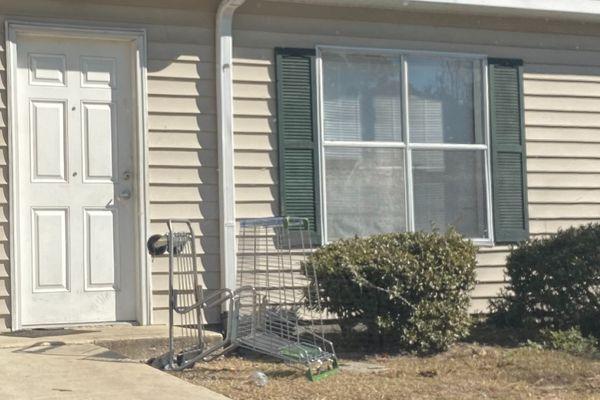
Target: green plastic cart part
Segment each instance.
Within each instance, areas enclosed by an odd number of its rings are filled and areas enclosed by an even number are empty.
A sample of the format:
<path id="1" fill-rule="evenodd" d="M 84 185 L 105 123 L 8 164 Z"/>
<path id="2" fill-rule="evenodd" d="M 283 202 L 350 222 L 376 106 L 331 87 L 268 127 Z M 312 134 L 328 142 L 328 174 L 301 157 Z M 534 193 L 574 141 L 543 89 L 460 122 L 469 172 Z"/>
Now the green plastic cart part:
<path id="1" fill-rule="evenodd" d="M 314 382 L 322 380 L 327 378 L 338 373 L 339 370 L 338 365 L 336 360 L 333 360 L 333 368 L 329 369 L 325 371 L 314 374 L 313 373 L 310 368 L 307 371 L 307 377 L 309 380 Z"/>
<path id="2" fill-rule="evenodd" d="M 280 353 L 283 356 L 295 359 L 299 362 L 302 362 L 304 357 L 307 356 L 313 358 L 317 356 L 321 353 L 320 349 L 313 347 L 305 346 L 298 344 L 299 345 L 288 346 L 281 350 Z"/>

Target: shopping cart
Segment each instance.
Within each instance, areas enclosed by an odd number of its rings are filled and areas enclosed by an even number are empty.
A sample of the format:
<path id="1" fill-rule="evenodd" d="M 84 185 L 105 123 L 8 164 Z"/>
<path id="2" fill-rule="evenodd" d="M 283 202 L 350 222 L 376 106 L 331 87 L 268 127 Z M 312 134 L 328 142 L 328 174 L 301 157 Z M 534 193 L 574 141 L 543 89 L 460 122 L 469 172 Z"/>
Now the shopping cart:
<path id="1" fill-rule="evenodd" d="M 325 339 L 323 321 L 320 313 L 313 311 L 321 308 L 318 287 L 318 282 L 314 269 L 308 267 L 306 260 L 312 250 L 312 244 L 308 220 L 300 218 L 278 218 L 247 219 L 240 221 L 240 233 L 238 240 L 237 287 L 251 287 L 254 292 L 252 298 L 243 298 L 254 302 L 240 301 L 238 307 L 236 341 L 238 346 L 275 357 L 289 363 L 307 366 L 310 379 L 322 378 L 337 369 L 337 360 L 332 342 Z"/>
<path id="2" fill-rule="evenodd" d="M 218 290 L 207 296 L 201 283 L 198 266 L 196 246 L 197 240 L 190 221 L 170 219 L 167 223 L 167 234 L 151 236 L 147 243 L 148 252 L 154 257 L 164 257 L 168 253 L 168 302 L 169 308 L 168 325 L 169 331 L 168 352 L 153 361 L 153 365 L 161 369 L 180 370 L 192 366 L 199 359 L 208 360 L 229 350 L 232 346 L 228 335 L 221 341 L 209 346 L 205 337 L 204 326 L 207 311 L 215 307 L 225 307 L 231 315 L 233 308 L 233 292 L 226 289 Z M 231 330 L 227 326 L 227 334 Z"/>
<path id="3" fill-rule="evenodd" d="M 325 338 L 323 322 L 320 313 L 313 311 L 321 309 L 317 278 L 313 269 L 305 262 L 312 248 L 308 219 L 281 217 L 277 218 L 248 219 L 240 221 L 240 230 L 238 238 L 238 258 L 235 290 L 221 289 L 206 297 L 200 283 L 195 246 L 196 240 L 190 221 L 169 220 L 167 235 L 153 235 L 148 242 L 148 249 L 153 256 L 162 256 L 168 252 L 169 268 L 169 350 L 157 364 L 164 369 L 179 370 L 191 366 L 199 360 L 208 361 L 239 347 L 274 357 L 291 364 L 305 366 L 310 380 L 321 379 L 337 371 L 337 359 L 332 342 Z M 223 307 L 227 311 L 226 334 L 222 341 L 211 346 L 206 345 L 203 327 L 207 310 Z M 182 225 L 185 230 L 174 230 L 175 225 Z M 175 329 L 181 330 L 175 338 Z"/>

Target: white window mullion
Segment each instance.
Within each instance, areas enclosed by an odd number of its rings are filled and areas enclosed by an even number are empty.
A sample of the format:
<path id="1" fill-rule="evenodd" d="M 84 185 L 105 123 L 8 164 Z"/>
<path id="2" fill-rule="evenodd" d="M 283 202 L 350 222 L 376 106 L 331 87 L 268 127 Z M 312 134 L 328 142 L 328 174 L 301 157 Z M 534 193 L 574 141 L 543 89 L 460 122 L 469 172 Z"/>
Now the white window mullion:
<path id="1" fill-rule="evenodd" d="M 385 148 L 404 148 L 405 144 L 401 142 L 387 142 L 353 141 L 324 141 L 323 144 L 324 146 L 333 147 L 362 147 Z"/>
<path id="2" fill-rule="evenodd" d="M 483 144 L 462 144 L 440 143 L 412 143 L 408 146 L 412 149 L 418 149 L 441 150 L 487 150 L 487 145 Z"/>
<path id="3" fill-rule="evenodd" d="M 412 164 L 412 157 L 410 141 L 409 114 L 409 106 L 408 102 L 409 94 L 407 61 L 405 56 L 401 56 L 402 88 L 401 100 L 402 108 L 402 115 L 404 139 L 406 144 L 405 163 L 405 182 L 406 190 L 405 188 L 407 211 L 407 230 L 411 232 L 414 231 L 415 224 L 414 219 L 414 204 L 413 187 Z"/>
<path id="4" fill-rule="evenodd" d="M 492 188 L 491 143 L 490 117 L 489 108 L 489 97 L 488 66 L 487 59 L 484 59 L 481 64 L 483 93 L 482 97 L 483 109 L 483 115 L 484 121 L 483 125 L 485 142 L 488 147 L 485 151 L 486 169 L 485 174 L 486 178 L 487 214 L 487 221 L 488 233 L 487 237 L 488 241 L 487 245 L 493 245 L 495 239 L 494 236 L 493 208 Z"/>
<path id="5" fill-rule="evenodd" d="M 320 204 L 321 208 L 320 212 L 321 230 L 321 240 L 324 244 L 328 243 L 327 230 L 327 210 L 326 187 L 326 171 L 324 137 L 323 106 L 323 91 L 322 84 L 323 74 L 321 51 L 319 47 L 316 48 L 316 75 L 317 97 L 317 132 L 319 164 L 319 176 Z"/>

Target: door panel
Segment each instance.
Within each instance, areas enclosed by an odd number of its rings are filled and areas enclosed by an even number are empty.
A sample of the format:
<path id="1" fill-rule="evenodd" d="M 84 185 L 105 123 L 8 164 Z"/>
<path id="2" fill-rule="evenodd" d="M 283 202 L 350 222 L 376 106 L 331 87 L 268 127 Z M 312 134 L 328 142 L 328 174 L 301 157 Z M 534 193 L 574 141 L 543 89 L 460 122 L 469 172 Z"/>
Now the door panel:
<path id="1" fill-rule="evenodd" d="M 68 236 L 67 229 L 68 211 L 65 209 L 33 209 L 32 227 L 33 245 L 31 248 L 33 264 L 34 290 L 38 292 L 46 292 L 63 291 L 68 290 L 68 285 L 67 281 L 68 273 L 68 261 L 67 250 Z"/>
<path id="2" fill-rule="evenodd" d="M 30 85 L 36 85 L 65 86 L 66 66 L 66 58 L 64 55 L 42 54 L 30 54 L 29 58 L 30 70 Z"/>
<path id="3" fill-rule="evenodd" d="M 135 203 L 132 144 L 135 125 L 134 113 L 132 43 L 86 39 L 39 36 L 18 34 L 17 41 L 18 174 L 19 208 L 20 222 L 18 226 L 21 315 L 23 325 L 40 325 L 127 321 L 136 320 L 136 267 L 134 253 L 135 233 L 134 225 Z"/>
<path id="4" fill-rule="evenodd" d="M 66 181 L 66 156 L 65 145 L 66 141 L 65 120 L 65 101 L 33 100 L 30 109 L 31 115 L 32 169 L 32 182 L 39 182 L 47 181 L 61 182 Z"/>
<path id="5" fill-rule="evenodd" d="M 89 57 L 81 57 L 82 75 L 82 87 L 97 87 L 104 88 L 115 87 L 116 73 L 115 71 L 116 67 L 116 60 L 113 58 Z"/>
<path id="6" fill-rule="evenodd" d="M 85 213 L 85 226 L 84 235 L 85 247 L 86 279 L 86 290 L 112 290 L 117 288 L 115 277 L 120 274 L 118 263 L 115 263 L 114 228 L 114 216 L 112 210 L 94 209 L 88 209 L 84 211 Z"/>
<path id="7" fill-rule="evenodd" d="M 84 151 L 83 155 L 84 159 L 83 165 L 84 169 L 84 180 L 89 181 L 98 181 L 111 182 L 113 175 L 113 109 L 112 104 L 86 103 L 82 103 L 83 117 L 83 129 Z"/>

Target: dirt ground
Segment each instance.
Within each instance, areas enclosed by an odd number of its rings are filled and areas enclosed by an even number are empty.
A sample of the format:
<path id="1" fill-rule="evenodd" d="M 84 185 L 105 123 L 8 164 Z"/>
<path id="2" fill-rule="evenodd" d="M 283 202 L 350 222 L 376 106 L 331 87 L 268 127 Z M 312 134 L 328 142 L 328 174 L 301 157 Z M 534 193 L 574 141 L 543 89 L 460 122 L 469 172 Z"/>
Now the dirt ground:
<path id="1" fill-rule="evenodd" d="M 511 348 L 464 343 L 454 346 L 449 352 L 429 357 L 420 357 L 404 355 L 389 356 L 384 354 L 359 357 L 353 356 L 341 357 L 339 374 L 318 382 L 309 382 L 302 371 L 267 358 L 231 356 L 210 362 L 197 364 L 194 368 L 173 374 L 183 379 L 203 386 L 237 400 L 266 400 L 275 399 L 298 400 L 338 400 L 359 399 L 363 400 L 408 399 L 600 399 L 600 359 L 529 347 L 519 347 Z M 255 371 L 261 371 L 268 376 L 268 383 L 262 387 L 256 385 L 250 378 Z"/>
<path id="2" fill-rule="evenodd" d="M 422 400 L 439 399 L 542 399 L 546 400 L 565 399 L 600 399 L 600 355 L 573 355 L 560 351 L 542 350 L 539 346 L 523 345 L 530 339 L 537 340 L 531 332 L 494 328 L 482 324 L 474 327 L 471 336 L 444 353 L 427 357 L 391 354 L 392 350 L 373 345 L 367 338 L 359 335 L 343 339 L 335 334 L 328 336 L 335 342 L 340 360 L 340 370 L 337 374 L 318 382 L 309 382 L 304 372 L 269 358 L 246 353 L 239 353 L 206 363 L 197 363 L 194 368 L 172 374 L 195 384 L 201 385 L 237 400 L 369 400 L 408 399 Z M 154 341 L 110 342 L 102 345 L 131 359 L 143 360 L 163 354 L 167 349 L 167 341 Z M 252 382 L 251 375 L 258 371 L 268 376 L 268 382 L 263 388 Z"/>

